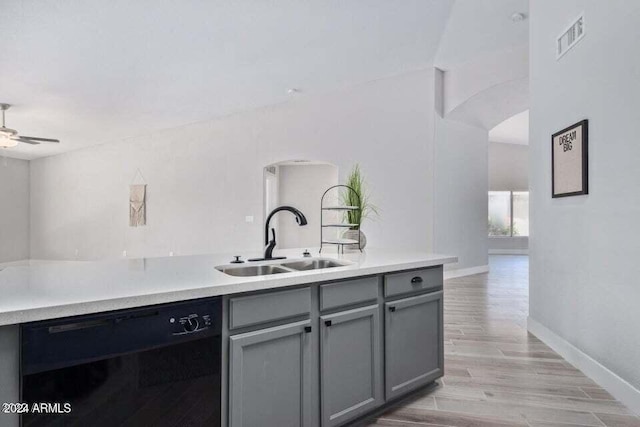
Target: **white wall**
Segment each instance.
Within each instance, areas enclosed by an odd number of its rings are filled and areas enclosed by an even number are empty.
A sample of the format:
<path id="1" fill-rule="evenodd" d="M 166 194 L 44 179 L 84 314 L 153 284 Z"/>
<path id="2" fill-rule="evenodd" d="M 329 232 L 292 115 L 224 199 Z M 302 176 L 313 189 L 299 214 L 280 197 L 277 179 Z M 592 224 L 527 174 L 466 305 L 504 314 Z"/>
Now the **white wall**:
<path id="1" fill-rule="evenodd" d="M 365 230 L 371 247 L 432 249 L 433 209 L 432 191 L 433 131 L 433 71 L 425 70 L 369 83 L 335 92 L 309 97 L 302 96 L 287 103 L 56 156 L 33 161 L 31 167 L 32 190 L 31 239 L 33 257 L 49 259 L 90 259 L 119 257 L 125 249 L 129 256 L 202 253 L 206 252 L 260 250 L 263 245 L 262 211 L 263 207 L 263 167 L 279 161 L 300 158 L 326 161 L 337 165 L 343 177 L 355 162 L 359 162 L 370 184 L 373 202 L 381 208 L 381 220 L 368 223 Z M 148 183 L 147 227 L 128 228 L 128 187 L 138 167 Z M 245 223 L 245 215 L 255 215 L 255 223 Z"/>
<path id="2" fill-rule="evenodd" d="M 323 194 L 329 187 L 338 184 L 338 168 L 333 165 L 301 165 L 283 165 L 278 167 L 279 177 L 279 205 L 290 205 L 302 211 L 308 221 L 308 225 L 301 227 L 297 224 L 293 215 L 287 212 L 278 213 L 278 220 L 277 235 L 278 247 L 285 248 L 308 248 L 320 246 L 320 201 Z M 332 232 L 328 228 L 325 232 Z"/>
<path id="3" fill-rule="evenodd" d="M 370 186 L 372 202 L 380 208 L 380 218 L 364 225 L 369 247 L 430 250 L 458 255 L 461 261 L 453 269 L 487 266 L 487 130 L 439 118 L 438 129 L 434 129 L 436 80 L 432 70 L 423 70 L 313 97 L 303 96 L 283 104 L 33 161 L 31 167 L 31 254 L 36 259 L 96 259 L 120 257 L 125 249 L 129 257 L 175 255 L 227 251 L 246 253 L 263 249 L 263 166 L 291 159 L 310 159 L 336 164 L 342 180 L 356 162 L 360 164 Z M 128 228 L 128 188 L 138 167 L 148 184 L 147 226 Z M 280 240 L 286 246 L 297 244 L 283 236 Z M 253 224 L 245 222 L 245 216 L 255 216 Z M 306 231 L 296 227 L 291 237 Z"/>
<path id="4" fill-rule="evenodd" d="M 491 142 L 489 144 L 489 191 L 529 191 L 528 175 L 529 171 L 529 149 L 527 145 L 523 145 Z"/>
<path id="5" fill-rule="evenodd" d="M 531 73 L 530 148 L 531 164 L 530 313 L 532 319 L 616 375 L 624 382 L 636 389 L 617 395 L 640 412 L 640 312 L 639 257 L 640 251 L 640 193 L 638 186 L 640 182 L 640 57 L 638 53 L 638 28 L 640 24 L 640 2 L 633 0 L 574 0 L 568 1 L 539 0 L 531 2 Z M 589 119 L 589 195 L 556 199 L 551 198 L 550 138 L 553 133 L 584 118 Z M 558 62 L 555 57 L 555 38 L 583 11 L 585 15 L 586 37 Z"/>
<path id="6" fill-rule="evenodd" d="M 447 269 L 467 269 L 488 266 L 487 234 L 488 190 L 488 130 L 436 116 L 435 173 L 435 251 L 441 253 L 452 253 L 458 256 L 459 262 Z"/>
<path id="7" fill-rule="evenodd" d="M 488 237 L 488 248 L 489 254 L 516 255 L 528 255 L 529 240 L 527 236 L 515 236 L 511 237 Z"/>
<path id="8" fill-rule="evenodd" d="M 0 262 L 16 261 L 29 258 L 29 162 L 22 160 L 0 157 Z"/>

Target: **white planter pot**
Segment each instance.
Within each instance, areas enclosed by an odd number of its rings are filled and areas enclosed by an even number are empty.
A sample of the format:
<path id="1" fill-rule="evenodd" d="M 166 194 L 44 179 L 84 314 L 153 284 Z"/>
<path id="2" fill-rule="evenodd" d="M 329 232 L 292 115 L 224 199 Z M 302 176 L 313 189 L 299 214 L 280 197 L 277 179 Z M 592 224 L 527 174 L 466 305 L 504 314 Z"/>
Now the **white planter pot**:
<path id="1" fill-rule="evenodd" d="M 351 245 L 345 246 L 345 250 L 352 251 L 366 248 L 367 240 L 366 235 L 360 230 L 345 230 L 342 235 L 342 238 L 347 239 L 358 240 L 358 232 L 360 236 L 360 248 L 358 248 L 358 245 Z"/>

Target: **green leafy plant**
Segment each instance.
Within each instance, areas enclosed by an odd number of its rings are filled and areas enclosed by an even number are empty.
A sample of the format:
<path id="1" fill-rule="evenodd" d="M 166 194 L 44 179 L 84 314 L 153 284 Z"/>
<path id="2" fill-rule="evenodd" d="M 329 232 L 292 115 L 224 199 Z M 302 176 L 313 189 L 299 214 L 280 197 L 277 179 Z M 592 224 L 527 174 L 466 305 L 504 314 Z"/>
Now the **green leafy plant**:
<path id="1" fill-rule="evenodd" d="M 509 226 L 504 225 L 501 223 L 493 221 L 490 217 L 488 221 L 489 236 L 509 236 L 511 231 L 509 227 Z"/>
<path id="2" fill-rule="evenodd" d="M 355 164 L 344 185 L 351 187 L 355 192 L 345 189 L 340 193 L 341 204 L 348 206 L 355 206 L 360 209 L 347 211 L 346 210 L 345 217 L 349 224 L 356 224 L 360 227 L 364 219 L 379 215 L 379 209 L 370 202 L 370 195 L 359 165 Z"/>

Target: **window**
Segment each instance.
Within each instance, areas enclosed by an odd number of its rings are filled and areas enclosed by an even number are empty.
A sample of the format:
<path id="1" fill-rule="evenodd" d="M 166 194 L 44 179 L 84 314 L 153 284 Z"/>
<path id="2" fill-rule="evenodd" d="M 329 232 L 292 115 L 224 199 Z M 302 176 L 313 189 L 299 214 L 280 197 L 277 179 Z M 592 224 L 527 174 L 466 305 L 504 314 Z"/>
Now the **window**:
<path id="1" fill-rule="evenodd" d="M 491 191 L 489 194 L 489 236 L 511 236 L 511 193 L 502 191 Z"/>
<path id="2" fill-rule="evenodd" d="M 512 236 L 529 236 L 529 192 L 512 192 Z"/>
<path id="3" fill-rule="evenodd" d="M 529 236 L 529 192 L 491 191 L 488 194 L 489 201 L 488 220 L 488 226 L 489 236 L 500 237 Z"/>

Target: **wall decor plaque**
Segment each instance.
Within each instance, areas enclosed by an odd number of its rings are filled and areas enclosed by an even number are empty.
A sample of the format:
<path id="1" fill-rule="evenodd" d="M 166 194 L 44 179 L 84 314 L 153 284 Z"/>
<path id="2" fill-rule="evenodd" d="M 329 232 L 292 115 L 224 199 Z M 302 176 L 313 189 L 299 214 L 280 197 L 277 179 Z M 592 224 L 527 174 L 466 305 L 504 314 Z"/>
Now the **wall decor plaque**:
<path id="1" fill-rule="evenodd" d="M 130 195 L 129 218 L 129 223 L 130 227 L 146 226 L 146 184 L 138 184 L 136 185 L 130 185 Z"/>
<path id="2" fill-rule="evenodd" d="M 588 120 L 583 120 L 552 135 L 552 197 L 554 198 L 588 194 Z"/>

